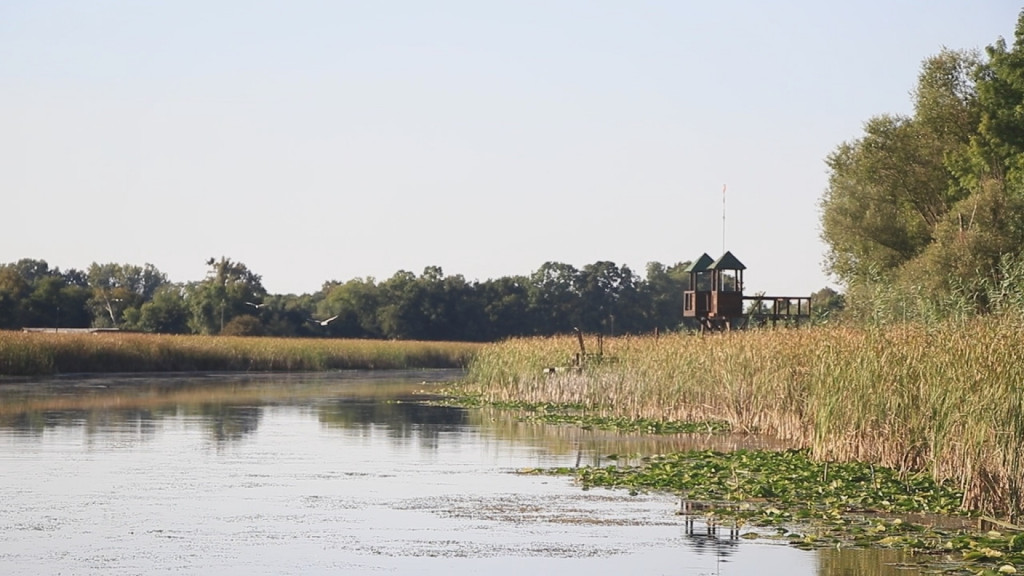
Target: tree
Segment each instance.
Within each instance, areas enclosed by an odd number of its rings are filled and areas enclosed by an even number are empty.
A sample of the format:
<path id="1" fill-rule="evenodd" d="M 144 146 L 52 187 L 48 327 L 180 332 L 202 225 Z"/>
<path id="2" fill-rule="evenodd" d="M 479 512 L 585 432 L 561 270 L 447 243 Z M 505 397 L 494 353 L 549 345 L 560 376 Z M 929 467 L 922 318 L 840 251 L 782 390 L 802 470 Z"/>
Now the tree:
<path id="1" fill-rule="evenodd" d="M 154 266 L 148 263 L 143 267 L 127 264 L 102 264 L 93 263 L 88 270 L 87 279 L 91 292 L 89 307 L 92 313 L 92 325 L 99 327 L 119 327 L 124 324 L 126 316 L 133 318 L 126 327 L 139 330 L 140 309 L 146 302 L 150 301 L 157 290 L 168 282 L 167 277 Z"/>
<path id="2" fill-rule="evenodd" d="M 300 295 L 275 295 L 266 297 L 260 302 L 263 306 L 249 313 L 258 315 L 266 327 L 268 335 L 284 337 L 299 336 L 317 336 L 322 335 L 322 330 L 313 331 L 314 326 L 308 321 L 317 309 L 317 295 L 304 294 Z"/>
<path id="3" fill-rule="evenodd" d="M 1024 192 L 1024 186 L 1019 185 L 1024 178 L 1024 111 L 1021 104 L 1024 100 L 1024 10 L 1018 17 L 1013 48 L 1008 48 L 1004 39 L 1000 38 L 986 49 L 988 63 L 977 68 L 976 78 L 977 92 L 980 109 L 980 120 L 976 134 L 972 141 L 972 154 L 975 164 L 976 176 L 1001 181 L 1011 180 L 1016 183 L 1015 188 Z"/>
<path id="4" fill-rule="evenodd" d="M 515 336 L 526 336 L 535 332 L 536 326 L 530 302 L 529 278 L 522 276 L 512 276 L 485 281 L 477 286 L 477 298 L 481 305 L 480 320 L 483 325 L 480 340 L 494 340 Z"/>
<path id="5" fill-rule="evenodd" d="M 627 266 L 620 267 L 610 261 L 599 261 L 593 264 L 586 265 L 577 275 L 575 282 L 576 290 L 579 295 L 579 316 L 581 320 L 579 328 L 584 331 L 614 334 L 617 325 L 619 331 L 635 331 L 642 323 L 641 313 L 638 304 L 637 278 Z"/>
<path id="6" fill-rule="evenodd" d="M 421 288 L 414 273 L 404 270 L 400 270 L 380 285 L 382 302 L 378 310 L 377 319 L 384 337 L 391 339 L 415 339 L 423 332 L 423 318 L 418 309 Z"/>
<path id="7" fill-rule="evenodd" d="M 7 328 L 36 327 L 89 327 L 89 318 L 85 306 L 88 296 L 88 291 L 83 282 L 83 274 L 73 269 L 64 274 L 57 268 L 51 269 L 45 260 L 22 259 L 15 263 L 0 266 L 0 327 Z"/>
<path id="8" fill-rule="evenodd" d="M 185 291 L 182 285 L 167 283 L 157 287 L 150 300 L 141 305 L 137 320 L 133 320 L 132 324 L 142 331 L 175 334 L 183 334 L 189 332 L 189 310 L 185 298 Z"/>
<path id="9" fill-rule="evenodd" d="M 265 329 L 259 319 L 250 315 L 241 315 L 233 317 L 227 324 L 226 323 L 220 335 L 231 336 L 261 336 L 265 335 Z"/>
<path id="10" fill-rule="evenodd" d="M 210 268 L 205 279 L 200 282 L 189 284 L 186 288 L 186 296 L 191 314 L 189 325 L 193 332 L 204 334 L 219 334 L 226 324 L 239 315 L 252 313 L 252 308 L 247 302 L 261 301 L 267 294 L 261 283 L 261 277 L 248 269 L 244 264 L 222 257 L 219 261 L 211 257 L 206 263 Z"/>
<path id="11" fill-rule="evenodd" d="M 357 338 L 377 338 L 382 335 L 378 317 L 378 309 L 380 305 L 379 290 L 373 278 L 356 278 L 343 283 L 327 283 L 322 291 L 326 294 L 317 307 L 319 317 L 340 316 L 328 326 L 329 333 L 335 336 Z"/>
<path id="12" fill-rule="evenodd" d="M 915 113 L 913 117 L 881 115 L 868 120 L 861 139 L 841 144 L 828 158 L 829 184 L 822 201 L 822 237 L 828 245 L 827 268 L 845 284 L 877 274 L 890 275 L 921 254 L 934 241 L 936 229 L 945 219 L 952 206 L 967 197 L 970 191 L 956 172 L 964 169 L 972 135 L 977 131 L 977 98 L 968 73 L 978 65 L 974 53 L 945 50 L 923 63 L 915 94 Z"/>
<path id="13" fill-rule="evenodd" d="M 689 288 L 689 274 L 685 271 L 691 262 L 686 260 L 667 267 L 658 262 L 651 262 L 647 264 L 645 281 L 642 285 L 643 300 L 646 312 L 645 330 L 676 330 L 682 325 L 683 292 Z"/>
<path id="14" fill-rule="evenodd" d="M 537 321 L 535 330 L 538 334 L 547 335 L 570 332 L 575 327 L 579 327 L 581 322 L 579 294 L 576 279 L 579 272 L 574 266 L 564 263 L 546 262 L 530 275 L 530 300 L 533 318 Z"/>
<path id="15" fill-rule="evenodd" d="M 28 283 L 15 266 L 11 265 L 2 265 L 0 269 L 0 328 L 9 329 L 15 329 L 24 326 L 22 319 L 22 305 L 26 298 L 30 288 Z"/>
<path id="16" fill-rule="evenodd" d="M 845 297 L 840 293 L 829 287 L 825 287 L 811 294 L 810 302 L 811 312 L 813 316 L 813 320 L 817 322 L 824 322 L 831 319 L 844 309 L 845 305 Z"/>

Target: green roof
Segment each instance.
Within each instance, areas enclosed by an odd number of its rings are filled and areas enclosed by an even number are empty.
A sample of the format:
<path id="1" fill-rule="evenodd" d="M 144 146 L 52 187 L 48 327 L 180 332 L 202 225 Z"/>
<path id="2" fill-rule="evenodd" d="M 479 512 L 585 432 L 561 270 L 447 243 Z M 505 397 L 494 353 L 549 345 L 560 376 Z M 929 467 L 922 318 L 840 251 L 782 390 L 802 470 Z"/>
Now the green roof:
<path id="1" fill-rule="evenodd" d="M 688 266 L 684 271 L 688 273 L 706 271 L 713 263 L 713 261 L 707 253 L 704 253 L 695 261 Z"/>
<path id="2" fill-rule="evenodd" d="M 728 251 L 720 257 L 717 261 L 710 265 L 709 269 L 714 270 L 745 270 L 746 267 L 730 252 Z"/>

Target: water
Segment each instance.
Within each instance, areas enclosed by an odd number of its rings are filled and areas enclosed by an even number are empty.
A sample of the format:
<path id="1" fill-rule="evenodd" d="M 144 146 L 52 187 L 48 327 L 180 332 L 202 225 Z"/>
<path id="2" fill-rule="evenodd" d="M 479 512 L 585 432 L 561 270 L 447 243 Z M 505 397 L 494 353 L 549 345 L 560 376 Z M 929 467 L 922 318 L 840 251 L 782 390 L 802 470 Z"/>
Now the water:
<path id="1" fill-rule="evenodd" d="M 620 491 L 583 491 L 566 478 L 515 474 L 516 469 L 600 463 L 602 455 L 668 451 L 703 442 L 691 437 L 652 439 L 520 423 L 500 413 L 426 405 L 412 401 L 413 393 L 459 375 L 450 371 L 252 375 L 74 378 L 0 383 L 0 574 L 491 574 L 705 574 L 915 574 L 895 567 L 904 558 L 888 551 L 802 551 L 774 541 L 740 539 L 678 515 L 679 500 L 668 493 L 632 496 Z M 725 448 L 741 440 L 721 436 L 713 441 Z"/>

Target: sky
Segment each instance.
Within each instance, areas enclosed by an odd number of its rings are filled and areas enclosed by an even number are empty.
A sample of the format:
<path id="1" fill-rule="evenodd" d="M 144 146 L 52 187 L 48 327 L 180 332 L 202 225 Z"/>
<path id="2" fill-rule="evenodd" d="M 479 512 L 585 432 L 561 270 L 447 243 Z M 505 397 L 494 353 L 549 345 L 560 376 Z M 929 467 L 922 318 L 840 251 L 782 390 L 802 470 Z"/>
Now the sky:
<path id="1" fill-rule="evenodd" d="M 1021 4 L 1004 0 L 716 1 L 492 0 L 388 1 L 0 0 L 0 264 L 37 258 L 63 270 L 99 263 L 152 264 L 177 283 L 202 280 L 208 258 L 229 257 L 259 275 L 270 294 L 316 293 L 325 282 L 367 277 L 382 281 L 403 270 L 419 274 L 430 265 L 471 281 L 530 274 L 549 261 L 581 267 L 607 260 L 644 275 L 648 262 L 671 264 L 730 251 L 744 263 L 746 292 L 798 296 L 835 284 L 823 267 L 819 204 L 828 182 L 826 158 L 841 143 L 861 137 L 864 122 L 878 114 L 913 114 L 911 95 L 923 60 L 945 48 L 982 50 L 1002 36 L 1011 45 Z"/>

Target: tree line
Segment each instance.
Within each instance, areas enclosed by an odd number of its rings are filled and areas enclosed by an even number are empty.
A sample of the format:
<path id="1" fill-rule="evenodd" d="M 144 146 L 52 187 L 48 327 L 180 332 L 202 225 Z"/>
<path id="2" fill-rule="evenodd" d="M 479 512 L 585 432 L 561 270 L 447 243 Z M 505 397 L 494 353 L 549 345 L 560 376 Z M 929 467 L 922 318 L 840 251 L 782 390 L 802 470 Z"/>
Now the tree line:
<path id="1" fill-rule="evenodd" d="M 668 266 L 655 262 L 648 264 L 644 279 L 626 267 L 602 260 L 579 268 L 564 263 L 548 262 L 530 274 L 483 281 L 467 281 L 462 275 L 445 275 L 440 267 L 428 267 L 419 275 L 402 270 L 382 282 L 369 278 L 326 282 L 317 293 L 298 295 L 271 295 L 262 287 L 261 276 L 242 263 L 224 257 L 207 260 L 208 272 L 203 280 L 185 283 L 173 283 L 155 265 L 93 264 L 85 271 L 52 269 L 44 260 L 25 259 L 0 266 L 0 329 L 19 329 L 25 327 L 112 328 L 160 333 L 338 337 L 431 340 L 489 341 L 508 337 L 565 333 L 573 329 L 610 334 L 638 333 L 681 328 L 681 300 L 688 281 L 685 261 Z"/>
<path id="2" fill-rule="evenodd" d="M 827 267 L 844 285 L 851 313 L 872 316 L 891 303 L 890 313 L 913 317 L 944 317 L 1000 311 L 1011 301 L 1024 304 L 1018 296 L 1024 289 L 1024 46 L 1024 10 L 1019 14 L 1012 46 L 1000 38 L 982 52 L 944 49 L 923 61 L 913 92 L 913 114 L 881 114 L 866 120 L 862 137 L 841 144 L 828 156 L 829 184 L 821 202 L 822 237 L 828 246 Z"/>

